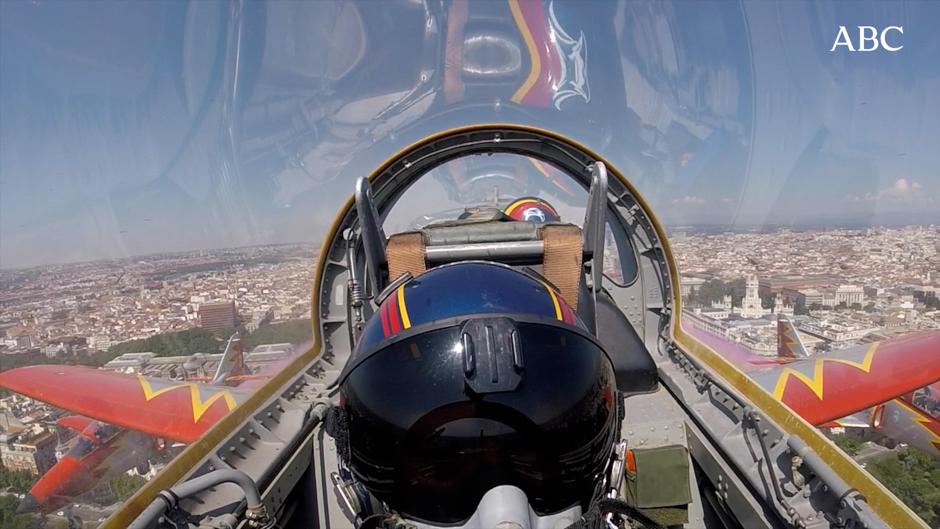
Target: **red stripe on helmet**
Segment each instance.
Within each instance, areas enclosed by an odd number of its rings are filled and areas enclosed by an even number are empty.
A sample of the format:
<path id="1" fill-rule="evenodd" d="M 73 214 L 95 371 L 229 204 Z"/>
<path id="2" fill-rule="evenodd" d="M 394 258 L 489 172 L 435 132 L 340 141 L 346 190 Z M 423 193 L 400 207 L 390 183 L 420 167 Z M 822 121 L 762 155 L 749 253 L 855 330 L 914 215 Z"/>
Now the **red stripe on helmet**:
<path id="1" fill-rule="evenodd" d="M 561 310 L 564 323 L 575 324 L 577 320 L 575 314 L 572 308 L 559 296 L 559 303 Z"/>
<path id="2" fill-rule="evenodd" d="M 387 301 L 380 306 L 379 313 L 382 326 L 383 332 L 384 337 L 389 337 L 391 333 L 390 332 L 390 328 L 388 320 L 388 306 L 391 304 Z"/>
<path id="3" fill-rule="evenodd" d="M 391 296 L 386 304 L 388 305 L 389 317 L 389 323 L 391 328 L 392 334 L 396 334 L 402 330 L 402 325 L 396 296 Z"/>

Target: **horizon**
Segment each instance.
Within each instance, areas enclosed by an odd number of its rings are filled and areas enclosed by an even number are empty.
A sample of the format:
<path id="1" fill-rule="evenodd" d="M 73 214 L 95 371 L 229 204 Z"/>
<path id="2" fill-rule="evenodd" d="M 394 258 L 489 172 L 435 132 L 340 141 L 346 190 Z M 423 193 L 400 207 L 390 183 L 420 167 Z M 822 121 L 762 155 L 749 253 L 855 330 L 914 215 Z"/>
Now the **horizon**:
<path id="1" fill-rule="evenodd" d="M 812 225 L 798 226 L 777 224 L 757 225 L 740 225 L 728 226 L 703 223 L 704 224 L 663 224 L 667 231 L 667 237 L 671 235 L 668 231 L 675 230 L 688 235 L 687 231 L 692 231 L 691 235 L 713 235 L 727 233 L 752 233 L 756 232 L 771 233 L 785 230 L 791 232 L 859 231 L 873 229 L 901 230 L 907 228 L 934 228 L 940 225 L 933 223 L 921 223 L 890 225 L 840 225 L 824 226 Z M 16 267 L 0 266 L 0 272 L 20 272 L 43 268 L 125 262 L 173 256 L 181 256 L 203 252 L 215 252 L 289 246 L 312 246 L 315 253 L 312 258 L 318 254 L 322 240 L 312 240 L 235 246 L 200 248 L 155 252 L 111 258 L 105 258 L 77 261 L 63 261 Z"/>

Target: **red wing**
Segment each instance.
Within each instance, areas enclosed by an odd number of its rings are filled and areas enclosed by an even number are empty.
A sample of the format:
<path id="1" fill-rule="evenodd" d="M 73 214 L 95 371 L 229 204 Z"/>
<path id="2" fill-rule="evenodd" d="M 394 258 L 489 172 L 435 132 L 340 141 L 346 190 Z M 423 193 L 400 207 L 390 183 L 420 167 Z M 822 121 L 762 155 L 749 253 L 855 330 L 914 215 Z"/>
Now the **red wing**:
<path id="1" fill-rule="evenodd" d="M 229 388 L 159 379 L 76 366 L 42 365 L 18 368 L 0 373 L 0 386 L 46 403 L 105 422 L 178 442 L 191 443 L 197 439 L 212 425 L 247 397 L 247 392 Z"/>
<path id="2" fill-rule="evenodd" d="M 95 421 L 91 418 L 80 415 L 69 415 L 59 418 L 57 421 L 58 424 L 72 429 L 78 432 L 82 432 Z M 0 380 L 2 380 L 2 375 L 0 375 Z"/>
<path id="3" fill-rule="evenodd" d="M 929 332 L 831 353 L 816 357 L 796 360 L 786 365 L 774 367 L 753 376 L 757 382 L 809 422 L 818 425 L 844 417 L 936 382 L 940 379 L 940 332 Z"/>

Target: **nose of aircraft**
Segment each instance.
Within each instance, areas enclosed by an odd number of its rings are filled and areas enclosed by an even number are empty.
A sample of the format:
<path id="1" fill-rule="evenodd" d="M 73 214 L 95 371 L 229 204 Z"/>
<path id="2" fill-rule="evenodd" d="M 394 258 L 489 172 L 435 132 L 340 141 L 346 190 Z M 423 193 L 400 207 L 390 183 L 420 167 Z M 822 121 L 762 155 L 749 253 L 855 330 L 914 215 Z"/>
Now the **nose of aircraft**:
<path id="1" fill-rule="evenodd" d="M 21 501 L 17 507 L 15 514 L 22 514 L 32 512 L 38 510 L 39 503 L 35 496 L 31 494 L 27 494 Z"/>

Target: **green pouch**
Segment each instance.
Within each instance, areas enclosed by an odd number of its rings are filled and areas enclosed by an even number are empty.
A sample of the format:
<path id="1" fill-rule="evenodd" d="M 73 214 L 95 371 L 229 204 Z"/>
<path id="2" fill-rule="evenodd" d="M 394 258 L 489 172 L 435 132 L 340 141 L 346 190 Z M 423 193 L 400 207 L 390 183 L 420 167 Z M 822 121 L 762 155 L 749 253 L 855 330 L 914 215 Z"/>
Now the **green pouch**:
<path id="1" fill-rule="evenodd" d="M 686 448 L 680 444 L 653 448 L 631 449 L 635 463 L 635 473 L 626 468 L 623 489 L 624 500 L 663 526 L 680 525 L 688 522 L 687 506 L 692 501 L 689 478 L 689 458 Z"/>

